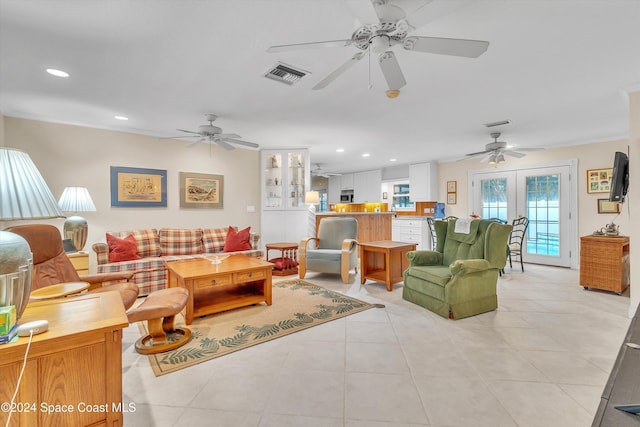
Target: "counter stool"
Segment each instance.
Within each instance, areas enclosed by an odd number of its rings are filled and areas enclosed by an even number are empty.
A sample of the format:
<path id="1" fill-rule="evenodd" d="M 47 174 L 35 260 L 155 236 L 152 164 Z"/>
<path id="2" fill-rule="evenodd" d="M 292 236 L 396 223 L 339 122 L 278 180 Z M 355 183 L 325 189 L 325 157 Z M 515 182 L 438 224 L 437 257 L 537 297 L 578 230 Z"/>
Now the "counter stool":
<path id="1" fill-rule="evenodd" d="M 164 289 L 152 292 L 140 305 L 129 310 L 127 314 L 129 323 L 147 320 L 148 334 L 135 341 L 136 352 L 147 355 L 172 350 L 185 344 L 191 338 L 191 331 L 187 328 L 174 328 L 175 316 L 185 308 L 189 294 L 187 289 L 178 287 Z"/>

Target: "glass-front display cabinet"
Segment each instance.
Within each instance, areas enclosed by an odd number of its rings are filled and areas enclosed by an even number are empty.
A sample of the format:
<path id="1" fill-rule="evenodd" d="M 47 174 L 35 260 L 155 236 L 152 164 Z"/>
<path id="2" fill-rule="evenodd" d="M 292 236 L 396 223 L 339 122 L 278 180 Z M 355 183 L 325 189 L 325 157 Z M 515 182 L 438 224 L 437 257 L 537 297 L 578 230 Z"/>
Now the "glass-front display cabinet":
<path id="1" fill-rule="evenodd" d="M 262 150 L 262 174 L 263 178 L 262 189 L 263 209 L 271 210 L 294 209 L 307 209 L 305 202 L 305 191 L 309 189 L 310 177 L 308 150 L 303 149 L 289 151 L 281 150 Z"/>

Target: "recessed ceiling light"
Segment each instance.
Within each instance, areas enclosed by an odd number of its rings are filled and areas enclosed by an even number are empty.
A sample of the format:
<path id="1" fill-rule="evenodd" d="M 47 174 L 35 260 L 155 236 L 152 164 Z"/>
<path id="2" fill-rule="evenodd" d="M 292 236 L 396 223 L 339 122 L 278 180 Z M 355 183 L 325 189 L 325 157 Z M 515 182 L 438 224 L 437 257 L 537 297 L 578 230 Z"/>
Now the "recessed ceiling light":
<path id="1" fill-rule="evenodd" d="M 337 148 L 336 151 L 337 152 L 341 153 L 344 152 L 344 148 Z"/>
<path id="2" fill-rule="evenodd" d="M 118 120 L 126 121 L 129 120 L 128 117 L 120 115 L 115 115 L 114 118 Z"/>
<path id="3" fill-rule="evenodd" d="M 68 73 L 64 71 L 52 68 L 47 68 L 46 71 L 50 74 L 59 77 L 69 77 L 69 73 Z"/>
<path id="4" fill-rule="evenodd" d="M 394 162 L 398 160 L 396 158 L 392 158 L 388 160 L 391 162 Z"/>
<path id="5" fill-rule="evenodd" d="M 370 153 L 364 153 L 363 152 L 362 157 L 370 157 Z"/>

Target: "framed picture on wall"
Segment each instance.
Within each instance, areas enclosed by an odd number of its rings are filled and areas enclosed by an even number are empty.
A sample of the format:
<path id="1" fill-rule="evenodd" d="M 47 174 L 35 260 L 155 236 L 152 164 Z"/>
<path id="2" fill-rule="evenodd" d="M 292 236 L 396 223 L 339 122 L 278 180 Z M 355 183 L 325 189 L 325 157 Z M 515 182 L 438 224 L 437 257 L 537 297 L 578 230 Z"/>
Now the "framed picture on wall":
<path id="1" fill-rule="evenodd" d="M 180 208 L 204 208 L 208 209 L 217 208 L 223 208 L 223 176 L 219 175 L 196 173 L 180 172 Z"/>
<path id="2" fill-rule="evenodd" d="M 611 202 L 607 199 L 598 199 L 598 214 L 616 214 L 620 213 L 620 203 L 616 202 Z"/>
<path id="3" fill-rule="evenodd" d="M 587 193 L 609 193 L 610 191 L 613 168 L 606 168 L 602 169 L 593 169 L 587 170 Z"/>
<path id="4" fill-rule="evenodd" d="M 111 166 L 110 170 L 111 192 L 111 206 L 116 207 L 167 207 L 167 171 L 165 170 L 122 167 Z"/>
<path id="5" fill-rule="evenodd" d="M 455 193 L 447 193 L 447 204 L 456 204 L 457 202 L 457 194 Z"/>
<path id="6" fill-rule="evenodd" d="M 456 193 L 457 191 L 457 181 L 447 181 L 447 193 Z"/>

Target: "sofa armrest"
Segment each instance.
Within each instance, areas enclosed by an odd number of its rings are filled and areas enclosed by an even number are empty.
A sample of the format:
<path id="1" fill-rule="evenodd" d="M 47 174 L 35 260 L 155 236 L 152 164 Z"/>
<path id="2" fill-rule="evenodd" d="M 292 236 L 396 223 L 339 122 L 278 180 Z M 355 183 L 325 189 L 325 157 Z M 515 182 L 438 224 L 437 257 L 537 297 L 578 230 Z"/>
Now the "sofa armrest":
<path id="1" fill-rule="evenodd" d="M 410 262 L 410 266 L 417 266 L 442 265 L 442 255 L 440 252 L 427 250 L 420 250 L 416 251 L 411 251 L 406 254 L 407 258 Z"/>
<path id="2" fill-rule="evenodd" d="M 249 241 L 251 246 L 253 250 L 258 250 L 261 236 L 260 233 L 255 232 L 251 232 L 249 237 Z"/>
<path id="3" fill-rule="evenodd" d="M 450 269 L 453 275 L 460 273 L 465 273 L 465 274 L 488 270 L 490 268 L 490 264 L 487 260 L 483 259 L 468 259 L 466 260 L 456 260 L 450 265 Z"/>
<path id="4" fill-rule="evenodd" d="M 96 254 L 97 258 L 97 264 L 107 264 L 108 262 L 108 246 L 107 244 L 102 242 L 92 244 L 92 248 Z"/>

